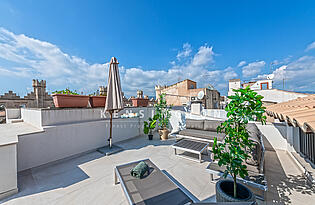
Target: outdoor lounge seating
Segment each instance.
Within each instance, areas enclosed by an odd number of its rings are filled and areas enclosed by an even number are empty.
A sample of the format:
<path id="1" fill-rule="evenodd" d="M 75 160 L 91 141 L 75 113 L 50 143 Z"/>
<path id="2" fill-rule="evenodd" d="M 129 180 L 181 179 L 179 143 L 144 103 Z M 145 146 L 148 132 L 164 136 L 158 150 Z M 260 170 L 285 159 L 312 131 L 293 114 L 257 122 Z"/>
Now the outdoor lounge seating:
<path id="1" fill-rule="evenodd" d="M 189 139 L 183 139 L 181 140 L 173 145 L 172 144 L 173 149 L 174 147 L 175 155 L 188 159 L 195 160 L 199 162 L 201 163 L 202 159 L 202 154 L 206 149 L 209 145 L 209 142 L 199 141 L 197 141 Z M 182 150 L 182 151 L 191 153 L 196 154 L 199 156 L 199 159 L 197 160 L 195 158 L 183 155 L 178 154 L 177 151 L 178 150 Z"/>
<path id="2" fill-rule="evenodd" d="M 223 121 L 209 120 L 202 120 L 186 119 L 186 129 L 180 131 L 178 135 L 175 136 L 177 137 L 184 138 L 188 138 L 196 140 L 211 142 L 213 142 L 214 138 L 217 137 L 219 142 L 224 140 L 225 134 L 221 133 L 217 133 L 217 128 L 222 122 Z"/>
<path id="3" fill-rule="evenodd" d="M 165 204 L 190 204 L 197 201 L 191 196 L 189 192 L 179 186 L 173 181 L 165 174 L 154 164 L 148 159 L 139 161 L 133 162 L 115 167 L 114 173 L 115 177 L 115 184 L 118 184 L 118 179 L 127 198 L 129 204 L 148 204 L 152 205 Z M 149 166 L 150 170 L 150 174 L 142 179 L 135 178 L 130 175 L 130 170 L 137 165 L 140 161 L 143 161 Z"/>

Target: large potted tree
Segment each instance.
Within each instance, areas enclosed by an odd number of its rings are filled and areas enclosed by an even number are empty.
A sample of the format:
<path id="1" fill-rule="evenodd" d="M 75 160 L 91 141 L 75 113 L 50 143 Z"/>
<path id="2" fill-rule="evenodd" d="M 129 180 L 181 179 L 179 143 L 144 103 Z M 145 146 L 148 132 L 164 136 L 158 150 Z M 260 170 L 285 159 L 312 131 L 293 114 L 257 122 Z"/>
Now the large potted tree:
<path id="1" fill-rule="evenodd" d="M 246 127 L 249 121 L 258 121 L 265 125 L 266 120 L 266 116 L 262 115 L 265 113 L 265 108 L 262 104 L 262 96 L 253 91 L 248 86 L 247 88 L 234 90 L 235 94 L 233 96 L 229 96 L 230 101 L 225 109 L 227 112 L 227 120 L 220 125 L 217 129 L 218 132 L 227 134 L 223 142 L 219 143 L 215 137 L 212 149 L 214 160 L 218 160 L 218 166 L 225 166 L 224 178 L 231 176 L 233 180 L 228 180 L 226 179 L 218 181 L 216 185 L 216 197 L 218 202 L 234 202 L 255 201 L 255 196 L 247 187 L 237 182 L 237 177 L 245 178 L 248 174 L 247 167 L 245 162 L 250 158 L 250 150 L 254 147 L 254 143 L 249 137 L 249 133 Z"/>
<path id="2" fill-rule="evenodd" d="M 171 115 L 170 111 L 171 107 L 167 105 L 165 97 L 165 93 L 161 94 L 157 104 L 155 104 L 155 110 L 158 120 L 158 124 L 160 128 L 159 133 L 162 140 L 166 140 L 168 139 L 169 129 L 168 131 L 169 124 L 169 120 L 171 116 Z"/>

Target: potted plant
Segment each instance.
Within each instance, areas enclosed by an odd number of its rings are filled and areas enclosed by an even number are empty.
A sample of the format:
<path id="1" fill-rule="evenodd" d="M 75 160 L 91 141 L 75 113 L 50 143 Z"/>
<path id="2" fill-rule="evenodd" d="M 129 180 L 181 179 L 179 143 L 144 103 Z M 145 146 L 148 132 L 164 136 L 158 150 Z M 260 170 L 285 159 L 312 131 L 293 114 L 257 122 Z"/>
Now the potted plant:
<path id="1" fill-rule="evenodd" d="M 250 120 L 260 121 L 264 125 L 266 121 L 266 116 L 264 116 L 265 108 L 262 104 L 262 96 L 253 91 L 248 86 L 247 88 L 234 90 L 235 95 L 227 97 L 231 100 L 225 109 L 227 112 L 228 119 L 217 128 L 217 132 L 225 133 L 226 135 L 223 143 L 218 143 L 215 137 L 212 149 L 215 160 L 218 160 L 218 165 L 227 167 L 223 175 L 225 179 L 229 174 L 233 179 L 233 181 L 229 180 L 220 180 L 216 185 L 216 193 L 218 201 L 232 202 L 241 201 L 255 201 L 255 196 L 247 187 L 241 184 L 237 183 L 237 176 L 244 178 L 248 175 L 247 166 L 245 165 L 245 161 L 250 158 L 249 151 L 253 148 L 254 144 L 249 138 L 249 134 L 246 126 Z"/>
<path id="2" fill-rule="evenodd" d="M 81 95 L 80 95 L 75 91 L 71 91 L 71 90 L 67 88 L 68 89 L 53 92 L 52 96 L 55 107 L 60 108 L 78 108 L 87 107 L 89 99 L 89 96 Z"/>
<path id="3" fill-rule="evenodd" d="M 154 115 L 153 118 L 149 118 L 149 120 L 148 121 L 144 121 L 144 133 L 147 134 L 148 134 L 149 141 L 150 140 L 154 139 L 153 138 L 153 134 L 152 131 L 156 126 L 156 124 L 158 117 L 157 115 Z"/>
<path id="4" fill-rule="evenodd" d="M 106 95 L 104 94 L 97 95 L 94 93 L 92 94 L 91 94 L 89 99 L 91 107 L 95 108 L 96 107 L 105 107 L 106 99 Z"/>
<path id="5" fill-rule="evenodd" d="M 167 129 L 169 126 L 169 120 L 171 116 L 170 109 L 171 107 L 168 106 L 166 102 L 165 95 L 165 93 L 161 94 L 160 93 L 160 98 L 157 104 L 155 104 L 155 110 L 158 120 L 158 124 L 161 129 L 159 131 L 160 136 L 162 140 L 164 140 L 168 139 L 169 130 Z"/>

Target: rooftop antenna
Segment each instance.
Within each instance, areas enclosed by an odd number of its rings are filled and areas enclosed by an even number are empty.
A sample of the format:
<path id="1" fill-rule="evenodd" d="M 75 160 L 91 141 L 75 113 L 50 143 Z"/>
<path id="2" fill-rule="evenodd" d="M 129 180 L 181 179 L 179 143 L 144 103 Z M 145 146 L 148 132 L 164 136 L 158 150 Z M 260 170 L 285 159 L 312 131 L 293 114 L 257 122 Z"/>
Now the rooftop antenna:
<path id="1" fill-rule="evenodd" d="M 270 74 L 272 74 L 273 70 L 273 65 L 276 63 L 272 62 L 270 64 Z"/>

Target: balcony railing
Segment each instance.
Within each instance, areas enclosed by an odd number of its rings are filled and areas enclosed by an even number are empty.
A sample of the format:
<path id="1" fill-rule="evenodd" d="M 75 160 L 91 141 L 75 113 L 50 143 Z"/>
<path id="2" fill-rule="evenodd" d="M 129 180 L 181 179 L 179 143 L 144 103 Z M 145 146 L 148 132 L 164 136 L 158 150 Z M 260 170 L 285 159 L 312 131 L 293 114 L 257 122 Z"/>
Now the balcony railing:
<path id="1" fill-rule="evenodd" d="M 300 128 L 300 151 L 304 156 L 306 158 L 312 162 L 314 165 L 315 163 L 315 137 L 314 133 L 308 132 L 303 132 Z"/>

